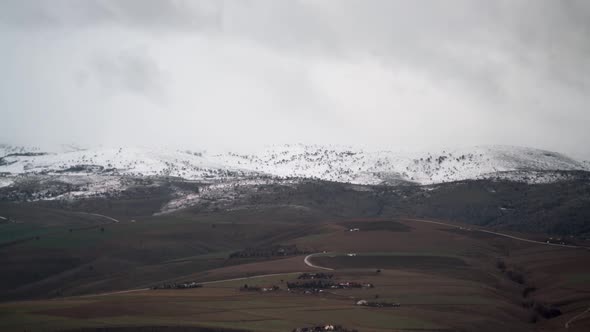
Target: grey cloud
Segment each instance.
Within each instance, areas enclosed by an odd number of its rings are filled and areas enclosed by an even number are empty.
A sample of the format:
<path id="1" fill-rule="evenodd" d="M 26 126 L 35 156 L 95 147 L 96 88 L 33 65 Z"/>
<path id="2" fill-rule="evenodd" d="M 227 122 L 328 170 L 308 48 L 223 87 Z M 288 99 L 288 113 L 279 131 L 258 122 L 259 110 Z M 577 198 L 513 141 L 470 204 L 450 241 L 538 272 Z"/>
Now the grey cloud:
<path id="1" fill-rule="evenodd" d="M 0 70 L 7 74 L 0 81 L 1 140 L 25 140 L 24 133 L 9 128 L 21 126 L 41 137 L 52 135 L 37 119 L 42 105 L 43 115 L 51 114 L 51 124 L 76 128 L 72 140 L 91 132 L 88 141 L 129 140 L 122 129 L 141 120 L 141 130 L 131 138 L 153 143 L 152 132 L 157 131 L 170 143 L 189 142 L 199 145 L 259 144 L 263 142 L 360 143 L 394 149 L 397 143 L 421 147 L 438 144 L 465 145 L 493 143 L 529 145 L 590 156 L 580 142 L 590 140 L 585 124 L 590 122 L 590 114 L 586 111 L 590 96 L 590 5 L 587 1 L 511 0 L 485 1 L 309 0 L 161 1 L 157 0 L 33 1 L 0 1 Z M 94 119 L 94 124 L 85 123 L 71 115 Z M 67 131 L 59 138 L 68 141 Z"/>
<path id="2" fill-rule="evenodd" d="M 504 97 L 503 88 L 506 62 L 523 67 L 544 76 L 543 79 L 554 80 L 577 87 L 586 88 L 590 74 L 588 70 L 589 43 L 587 38 L 590 27 L 588 3 L 583 1 L 562 2 L 546 1 L 455 1 L 451 4 L 438 1 L 343 1 L 255 1 L 242 5 L 232 2 L 225 6 L 223 32 L 248 38 L 272 48 L 298 54 L 307 52 L 349 57 L 372 53 L 387 62 L 402 63 L 446 81 L 453 80 L 490 97 Z"/>
<path id="3" fill-rule="evenodd" d="M 156 102 L 163 102 L 166 92 L 165 82 L 160 69 L 156 61 L 150 57 L 145 49 L 137 48 L 139 49 L 126 49 L 118 54 L 112 55 L 98 55 L 91 63 L 89 71 L 102 87 L 110 92 L 127 91 L 142 95 Z M 82 77 L 86 77 L 84 74 L 88 72 L 84 72 Z"/>
<path id="4" fill-rule="evenodd" d="M 24 28 L 43 28 L 91 27 L 98 25 L 120 25 L 143 29 L 160 30 L 194 29 L 218 24 L 219 18 L 219 6 L 212 0 L 195 2 L 186 0 L 161 1 L 157 0 L 95 0 L 87 1 L 65 0 L 46 1 L 21 0 L 17 1 L 7 1 L 0 3 L 0 22 Z"/>

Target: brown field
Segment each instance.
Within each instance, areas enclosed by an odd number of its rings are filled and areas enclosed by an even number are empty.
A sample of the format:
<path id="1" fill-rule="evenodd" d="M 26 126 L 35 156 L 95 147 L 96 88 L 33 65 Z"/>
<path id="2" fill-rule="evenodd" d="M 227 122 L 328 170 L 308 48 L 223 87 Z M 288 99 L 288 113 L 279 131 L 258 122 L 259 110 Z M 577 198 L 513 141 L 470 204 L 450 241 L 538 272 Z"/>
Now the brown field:
<path id="1" fill-rule="evenodd" d="M 319 256 L 312 259 L 313 263 L 317 265 L 337 269 L 414 269 L 425 270 L 448 269 L 456 269 L 463 268 L 467 266 L 463 260 L 453 257 L 418 255 L 380 255 L 363 254 L 354 256 L 341 255 L 335 256 Z"/>
<path id="2" fill-rule="evenodd" d="M 161 273 L 162 263 L 154 265 L 152 273 L 162 276 L 162 280 L 194 280 L 205 282 L 202 288 L 182 290 L 143 290 L 98 295 L 66 296 L 43 299 L 0 303 L 0 331 L 93 331 L 100 327 L 110 327 L 112 331 L 199 331 L 195 328 L 208 328 L 276 332 L 316 324 L 338 324 L 364 332 L 411 331 L 563 331 L 567 322 L 590 307 L 590 251 L 584 249 L 564 248 L 524 242 L 466 229 L 453 229 L 443 225 L 400 219 L 396 220 L 341 220 L 327 223 L 310 231 L 309 225 L 283 225 L 267 234 L 263 227 L 271 228 L 276 225 L 223 225 L 224 232 L 205 224 L 184 233 L 180 230 L 184 224 L 173 224 L 172 230 L 157 234 L 143 233 L 146 240 L 152 237 L 164 241 L 178 241 L 187 245 L 174 260 L 169 253 L 164 254 L 173 273 Z M 285 283 L 296 280 L 297 272 L 317 270 L 304 264 L 304 256 L 224 263 L 226 255 L 198 254 L 191 256 L 185 238 L 198 237 L 196 248 L 207 245 L 215 252 L 241 247 L 249 237 L 259 242 L 291 244 L 326 254 L 311 257 L 312 263 L 332 269 L 335 282 L 350 281 L 375 284 L 375 288 L 343 289 L 327 289 L 317 294 L 306 294 L 287 291 Z M 563 314 L 553 318 L 545 318 L 534 310 L 534 303 L 557 307 Z M 571 322 L 568 331 L 590 331 L 590 317 L 588 313 Z M 354 305 L 360 300 L 400 303 L 400 308 L 376 308 Z M 275 292 L 245 292 L 238 289 L 244 285 L 265 287 L 275 285 L 281 288 Z M 99 285 L 109 278 L 118 278 L 117 273 L 95 280 Z M 24 244 L 19 252 L 23 255 L 34 250 Z M 86 286 L 90 293 L 102 292 L 101 288 Z M 212 237 L 215 248 L 208 244 L 206 236 Z M 349 233 L 346 229 L 355 227 L 361 231 Z M 150 272 L 145 266 L 134 273 Z M 112 238 L 109 245 L 121 245 Z M 233 241 L 234 245 L 224 245 L 225 241 Z M 120 288 L 103 289 L 110 292 Z"/>

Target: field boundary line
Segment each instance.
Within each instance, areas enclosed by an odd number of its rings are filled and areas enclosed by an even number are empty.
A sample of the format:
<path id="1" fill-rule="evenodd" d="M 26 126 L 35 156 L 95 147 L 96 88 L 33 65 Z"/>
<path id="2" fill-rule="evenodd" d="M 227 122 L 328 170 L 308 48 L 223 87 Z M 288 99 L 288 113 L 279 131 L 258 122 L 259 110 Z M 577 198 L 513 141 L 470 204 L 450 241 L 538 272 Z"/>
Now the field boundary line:
<path id="1" fill-rule="evenodd" d="M 502 233 L 476 228 L 471 228 L 470 231 L 477 231 L 481 232 L 500 236 L 520 241 L 537 244 L 560 247 L 568 248 L 581 249 L 590 249 L 590 247 L 583 246 L 569 245 L 564 244 L 550 243 L 528 239 Z M 442 222 L 421 219 L 405 218 L 401 220 L 404 220 L 420 222 L 436 224 L 442 225 L 458 229 L 465 229 L 465 227 Z"/>

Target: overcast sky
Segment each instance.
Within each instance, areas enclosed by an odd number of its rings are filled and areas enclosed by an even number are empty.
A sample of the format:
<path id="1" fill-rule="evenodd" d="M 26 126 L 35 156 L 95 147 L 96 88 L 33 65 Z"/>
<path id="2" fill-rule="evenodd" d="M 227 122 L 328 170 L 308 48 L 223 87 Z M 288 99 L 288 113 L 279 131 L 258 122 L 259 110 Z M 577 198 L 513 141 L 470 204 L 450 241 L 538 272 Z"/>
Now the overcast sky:
<path id="1" fill-rule="evenodd" d="M 283 0 L 253 1 L 165 1 L 161 0 L 47 1 L 4 0 L 0 4 L 0 142 L 41 145 L 62 143 L 120 145 L 174 145 L 189 147 L 244 149 L 271 143 L 307 143 L 359 145 L 395 150 L 488 144 L 524 145 L 559 151 L 590 159 L 590 1 L 486 1 L 369 1 Z"/>

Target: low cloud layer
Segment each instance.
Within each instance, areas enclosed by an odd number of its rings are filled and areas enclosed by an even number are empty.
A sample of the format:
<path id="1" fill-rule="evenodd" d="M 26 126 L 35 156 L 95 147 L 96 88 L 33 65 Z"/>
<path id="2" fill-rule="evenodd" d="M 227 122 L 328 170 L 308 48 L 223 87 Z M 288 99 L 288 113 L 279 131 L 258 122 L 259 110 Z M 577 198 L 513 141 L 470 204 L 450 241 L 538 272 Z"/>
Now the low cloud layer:
<path id="1" fill-rule="evenodd" d="M 37 145 L 67 143 L 117 145 L 121 144 L 170 145 L 189 147 L 245 149 L 271 143 L 318 143 L 363 145 L 394 150 L 485 144 L 521 145 L 552 149 L 589 159 L 590 121 L 590 4 L 586 1 L 311 1 L 160 1 L 156 0 L 52 1 L 0 1 L 0 142 Z"/>

